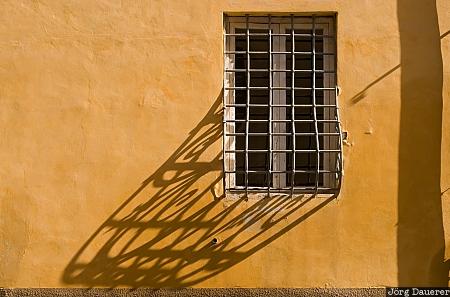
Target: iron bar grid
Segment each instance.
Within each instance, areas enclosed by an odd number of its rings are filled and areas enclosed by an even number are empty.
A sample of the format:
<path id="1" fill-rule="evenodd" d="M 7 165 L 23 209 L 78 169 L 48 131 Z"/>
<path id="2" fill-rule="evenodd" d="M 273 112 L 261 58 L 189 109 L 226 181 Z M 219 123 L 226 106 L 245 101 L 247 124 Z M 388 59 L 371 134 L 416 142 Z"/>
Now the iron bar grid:
<path id="1" fill-rule="evenodd" d="M 307 87 L 295 87 L 291 88 L 285 87 L 271 87 L 273 88 L 267 87 L 254 87 L 251 86 L 247 87 L 226 87 L 223 89 L 228 90 L 293 90 L 306 90 L 315 91 L 322 90 L 335 91 L 335 88 L 326 87 L 322 88 L 318 87 L 317 88 Z M 250 73 L 250 70 L 245 72 Z"/>
<path id="2" fill-rule="evenodd" d="M 224 134 L 223 149 L 225 188 L 228 192 L 244 193 L 248 196 L 249 192 L 284 193 L 292 195 L 299 193 L 310 193 L 315 195 L 323 193 L 337 194 L 340 190 L 343 171 L 342 142 L 337 93 L 335 16 L 298 16 L 291 14 L 284 16 L 252 16 L 247 14 L 243 17 L 226 17 L 224 35 L 224 117 L 223 124 Z"/>

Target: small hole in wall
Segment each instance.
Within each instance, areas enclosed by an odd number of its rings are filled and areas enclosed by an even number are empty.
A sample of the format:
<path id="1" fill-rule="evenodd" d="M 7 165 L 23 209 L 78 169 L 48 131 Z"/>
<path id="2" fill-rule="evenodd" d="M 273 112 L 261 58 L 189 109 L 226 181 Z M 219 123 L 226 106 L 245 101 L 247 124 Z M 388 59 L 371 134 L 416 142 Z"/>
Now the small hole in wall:
<path id="1" fill-rule="evenodd" d="M 211 240 L 211 244 L 214 245 L 216 245 L 219 241 L 219 239 L 218 238 L 214 238 Z"/>

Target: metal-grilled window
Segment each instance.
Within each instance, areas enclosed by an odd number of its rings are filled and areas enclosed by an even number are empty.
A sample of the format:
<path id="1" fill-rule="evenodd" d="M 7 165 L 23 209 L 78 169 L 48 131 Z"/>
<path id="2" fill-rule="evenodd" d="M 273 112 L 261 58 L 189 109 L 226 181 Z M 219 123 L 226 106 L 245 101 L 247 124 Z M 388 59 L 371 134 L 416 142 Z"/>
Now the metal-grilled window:
<path id="1" fill-rule="evenodd" d="M 336 47 L 335 16 L 270 16 L 247 16 L 240 17 L 225 17 L 224 56 L 224 159 L 225 183 L 227 191 L 282 193 L 337 193 L 340 188 L 342 172 L 342 142 L 337 101 L 336 72 Z"/>

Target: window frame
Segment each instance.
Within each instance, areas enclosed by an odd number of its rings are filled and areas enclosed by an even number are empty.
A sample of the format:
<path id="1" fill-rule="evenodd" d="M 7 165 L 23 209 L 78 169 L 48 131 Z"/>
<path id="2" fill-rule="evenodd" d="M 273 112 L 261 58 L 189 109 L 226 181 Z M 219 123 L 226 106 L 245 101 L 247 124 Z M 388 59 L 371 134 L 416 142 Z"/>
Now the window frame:
<path id="1" fill-rule="evenodd" d="M 236 29 L 250 30 L 255 29 L 268 29 L 270 49 L 269 66 L 272 70 L 286 69 L 286 54 L 274 54 L 271 52 L 290 52 L 286 47 L 287 34 L 272 40 L 272 35 L 280 35 L 289 30 L 305 29 L 310 30 L 322 30 L 322 36 L 336 36 L 335 17 L 308 16 L 292 17 L 279 16 L 256 17 L 248 15 L 244 16 L 226 16 L 224 24 L 224 36 L 236 34 Z M 227 72 L 226 69 L 235 69 L 235 54 L 226 54 L 235 50 L 235 38 L 224 38 L 224 137 L 223 141 L 224 159 L 224 185 L 226 192 L 230 190 L 247 193 L 252 191 L 247 184 L 244 188 L 236 186 L 236 172 L 236 161 L 235 154 L 226 154 L 228 150 L 235 151 L 236 136 L 226 136 L 235 133 L 235 124 L 226 120 L 235 120 L 235 108 L 226 108 L 226 106 L 235 103 L 235 90 L 227 89 L 235 85 L 235 72 Z M 337 51 L 335 38 L 323 38 L 323 53 L 333 52 L 334 58 L 324 54 L 323 59 L 324 76 L 323 81 L 323 88 L 334 88 L 336 92 L 333 97 L 329 92 L 324 92 L 323 99 L 324 105 L 329 105 L 334 98 L 336 106 L 336 113 L 339 136 L 338 143 L 340 154 L 333 155 L 324 153 L 323 160 L 323 171 L 329 170 L 335 167 L 339 169 L 336 178 L 339 187 L 333 192 L 339 192 L 341 183 L 342 171 L 342 140 L 337 101 Z M 272 112 L 272 105 L 287 104 L 287 88 L 278 90 L 269 90 L 269 113 Z M 270 171 L 287 171 L 286 153 L 270 152 L 268 156 L 272 156 Z M 279 194 L 278 189 L 283 189 L 287 187 L 286 174 L 271 172 L 272 184 L 267 187 L 266 191 Z M 286 88 L 286 72 L 275 72 L 269 71 L 269 76 L 271 80 L 271 87 Z M 280 136 L 268 136 L 275 143 L 268 148 L 274 150 L 286 150 L 286 137 Z M 287 120 L 286 109 L 274 108 L 272 120 Z M 289 123 L 278 123 L 274 122 L 272 133 L 285 132 Z M 330 174 L 323 174 L 323 188 L 331 184 Z M 323 122 L 324 133 L 332 133 L 332 124 Z M 324 119 L 332 119 L 331 109 L 324 109 Z M 307 192 L 295 189 L 293 185 L 290 194 L 303 194 Z M 324 148 L 330 147 L 330 138 L 324 137 Z M 316 181 L 314 194 L 321 193 Z M 329 71 L 334 70 L 333 75 L 324 75 Z M 314 17 L 320 20 L 320 22 L 315 21 Z M 318 168 L 316 174 L 321 174 Z M 316 134 L 319 134 L 316 126 Z M 272 129 L 271 123 L 268 128 Z"/>

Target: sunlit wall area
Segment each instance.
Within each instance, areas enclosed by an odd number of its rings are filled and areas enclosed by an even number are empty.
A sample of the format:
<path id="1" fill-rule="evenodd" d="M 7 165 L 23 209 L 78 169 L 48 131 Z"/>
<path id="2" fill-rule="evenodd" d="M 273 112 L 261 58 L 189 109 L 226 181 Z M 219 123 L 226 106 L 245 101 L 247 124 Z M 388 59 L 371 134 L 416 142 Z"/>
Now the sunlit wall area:
<path id="1" fill-rule="evenodd" d="M 450 2 L 414 0 L 331 1 L 295 0 L 89 1 L 5 1 L 0 6 L 0 287 L 127 287 L 270 288 L 427 286 L 449 286 L 450 244 Z M 338 197 L 304 194 L 243 197 L 229 194 L 224 188 L 223 151 L 224 15 L 241 16 L 249 15 L 331 15 L 335 17 L 337 83 L 344 158 L 342 184 Z"/>

